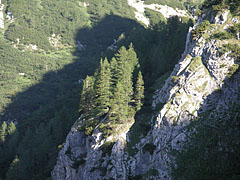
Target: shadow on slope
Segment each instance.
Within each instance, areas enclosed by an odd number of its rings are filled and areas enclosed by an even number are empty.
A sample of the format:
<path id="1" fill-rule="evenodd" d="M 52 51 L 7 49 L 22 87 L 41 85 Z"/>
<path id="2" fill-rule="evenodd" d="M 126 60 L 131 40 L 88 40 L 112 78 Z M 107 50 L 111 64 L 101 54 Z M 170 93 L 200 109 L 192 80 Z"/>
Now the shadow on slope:
<path id="1" fill-rule="evenodd" d="M 134 27 L 144 29 L 138 23 L 132 20 L 113 15 L 108 15 L 91 29 L 80 29 L 76 35 L 75 41 L 79 46 L 72 53 L 75 59 L 73 63 L 67 65 L 62 69 L 56 72 L 49 72 L 44 75 L 40 83 L 29 88 L 25 91 L 17 94 L 10 105 L 6 108 L 0 122 L 13 120 L 18 123 L 17 131 L 13 136 L 8 138 L 4 146 L 0 145 L 0 177 L 5 179 L 6 172 L 8 179 L 43 179 L 49 176 L 54 165 L 58 150 L 58 145 L 64 142 L 66 136 L 74 122 L 78 117 L 79 98 L 81 87 L 81 80 L 87 75 L 92 74 L 97 67 L 100 59 L 106 55 L 110 56 L 114 53 L 106 49 L 113 43 L 113 39 L 117 39 L 123 31 L 126 38 Z M 16 154 L 19 162 L 11 165 L 11 167 L 7 173 L 9 166 Z M 81 50 L 79 43 L 85 48 Z"/>
<path id="2" fill-rule="evenodd" d="M 240 103 L 239 105 L 240 99 L 240 75 L 239 71 L 234 76 L 225 79 L 223 87 L 214 92 L 207 97 L 198 113 L 200 113 L 200 118 L 191 122 L 188 131 L 190 131 L 192 134 L 187 143 L 185 143 L 183 151 L 177 153 L 176 164 L 178 166 L 173 168 L 172 176 L 176 179 L 228 179 L 232 180 L 239 179 L 240 175 L 239 168 L 240 170 Z"/>

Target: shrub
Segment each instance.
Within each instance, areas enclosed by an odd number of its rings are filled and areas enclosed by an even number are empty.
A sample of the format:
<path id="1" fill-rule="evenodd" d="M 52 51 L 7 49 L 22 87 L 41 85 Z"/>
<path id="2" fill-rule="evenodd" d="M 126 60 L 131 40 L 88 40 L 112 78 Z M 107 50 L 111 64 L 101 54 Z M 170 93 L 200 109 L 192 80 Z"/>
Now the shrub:
<path id="1" fill-rule="evenodd" d="M 237 44 L 227 44 L 223 45 L 223 46 L 220 53 L 223 54 L 229 51 L 231 51 L 230 56 L 234 58 L 239 61 L 240 61 L 240 46 Z"/>
<path id="2" fill-rule="evenodd" d="M 103 153 L 103 156 L 108 155 L 110 156 L 112 151 L 113 146 L 115 142 L 109 141 L 105 142 L 100 148 L 100 149 Z"/>
<path id="3" fill-rule="evenodd" d="M 173 83 L 177 83 L 177 82 L 180 77 L 174 76 L 173 77 L 172 75 L 171 80 Z"/>
<path id="4" fill-rule="evenodd" d="M 234 75 L 237 70 L 238 70 L 239 66 L 238 64 L 233 64 L 228 70 L 228 75 L 227 73 L 228 78 L 232 77 L 232 75 Z"/>
<path id="5" fill-rule="evenodd" d="M 144 145 L 146 146 L 143 147 L 143 150 L 149 152 L 152 156 L 154 151 L 155 151 L 156 147 L 153 143 L 152 143 L 148 143 Z"/>
<path id="6" fill-rule="evenodd" d="M 208 26 L 210 25 L 210 22 L 208 20 L 204 20 L 206 21 L 201 22 L 197 27 L 196 29 L 192 31 L 192 39 L 194 40 L 195 39 L 200 35 L 206 31 Z"/>
<path id="7" fill-rule="evenodd" d="M 223 32 L 221 32 L 214 34 L 214 38 L 222 40 L 226 39 L 230 39 L 234 37 L 232 33 L 225 31 Z"/>

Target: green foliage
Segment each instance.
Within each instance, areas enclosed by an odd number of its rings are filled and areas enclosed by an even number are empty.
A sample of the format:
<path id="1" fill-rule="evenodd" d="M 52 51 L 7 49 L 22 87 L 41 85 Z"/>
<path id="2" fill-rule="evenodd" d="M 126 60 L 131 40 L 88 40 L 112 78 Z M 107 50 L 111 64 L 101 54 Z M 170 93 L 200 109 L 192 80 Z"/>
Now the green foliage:
<path id="1" fill-rule="evenodd" d="M 235 24 L 231 27 L 229 28 L 232 33 L 236 34 L 240 32 L 240 23 L 237 23 Z"/>
<path id="2" fill-rule="evenodd" d="M 103 156 L 107 156 L 106 155 L 110 156 L 111 154 L 114 143 L 115 142 L 109 141 L 105 142 L 100 148 L 100 150 L 103 152 Z"/>
<path id="3" fill-rule="evenodd" d="M 100 116 L 105 113 L 108 112 L 108 109 L 110 105 L 110 97 L 112 96 L 111 89 L 111 75 L 110 64 L 109 64 L 107 59 L 105 57 L 104 61 L 102 60 L 100 61 L 100 65 L 99 70 L 95 73 L 97 73 L 96 78 L 95 86 L 96 92 L 96 100 L 97 116 Z"/>
<path id="4" fill-rule="evenodd" d="M 12 122 L 11 122 L 8 127 L 7 130 L 8 135 L 11 135 L 9 136 L 13 135 L 16 130 L 16 127 L 14 123 Z"/>
<path id="5" fill-rule="evenodd" d="M 202 0 L 170 0 L 172 1 L 166 0 L 145 0 L 145 3 L 148 4 L 157 3 L 155 4 L 167 5 L 174 8 L 184 9 L 191 10 L 189 9 L 193 6 L 197 6 L 199 5 L 204 1 Z"/>
<path id="6" fill-rule="evenodd" d="M 136 111 L 140 110 L 141 106 L 143 105 L 142 101 L 144 98 L 144 83 L 141 71 L 139 71 L 136 84 L 134 95 L 134 99 L 136 108 Z"/>
<path id="7" fill-rule="evenodd" d="M 123 123 L 134 116 L 135 112 L 133 110 L 131 103 L 134 100 L 138 109 L 141 107 L 141 102 L 144 96 L 143 95 L 144 91 L 143 80 L 141 73 L 140 72 L 137 81 L 133 77 L 133 73 L 138 63 L 138 59 L 131 43 L 128 50 L 124 47 L 121 47 L 119 51 L 112 60 L 109 65 L 109 63 L 107 59 L 100 61 L 100 66 L 92 78 L 88 76 L 87 77 L 84 82 L 80 102 L 80 111 L 83 111 L 84 115 L 90 115 L 95 119 L 90 121 L 86 121 L 84 126 L 86 135 L 90 135 L 98 122 L 98 118 L 101 119 L 101 116 L 105 114 L 104 121 L 108 122 L 117 123 Z M 111 127 L 110 129 L 106 123 L 106 125 L 100 124 L 100 130 L 104 131 L 104 136 L 111 134 Z M 133 89 L 133 80 L 136 81 L 135 95 Z"/>
<path id="8" fill-rule="evenodd" d="M 172 175 L 173 179 L 194 179 L 198 180 L 207 179 L 235 179 L 239 177 L 240 147 L 239 141 L 240 137 L 239 124 L 240 120 L 239 111 L 239 106 L 235 106 L 228 114 L 229 115 L 217 113 L 215 114 L 221 116 L 215 119 L 214 119 L 207 116 L 203 117 L 198 120 L 191 123 L 190 130 L 192 133 L 189 140 L 185 144 L 183 150 L 178 153 L 176 160 L 176 166 L 172 167 Z"/>
<path id="9" fill-rule="evenodd" d="M 148 17 L 150 21 L 150 25 L 153 27 L 157 25 L 161 22 L 165 22 L 166 23 L 167 21 L 163 15 L 159 12 L 157 12 L 153 10 L 146 8 L 144 14 L 145 12 L 146 17 Z"/>
<path id="10" fill-rule="evenodd" d="M 95 127 L 97 126 L 98 122 L 98 121 L 91 119 L 89 120 L 88 120 L 85 122 L 84 123 L 81 127 L 80 130 L 83 130 L 85 133 L 85 135 L 91 135 Z"/>
<path id="11" fill-rule="evenodd" d="M 233 38 L 234 37 L 232 33 L 225 31 L 223 32 L 221 32 L 214 34 L 214 38 L 222 40 L 229 39 Z"/>
<path id="12" fill-rule="evenodd" d="M 78 80 L 92 74 L 98 64 L 98 60 L 106 56 L 111 59 L 113 52 L 106 51 L 107 47 L 112 43 L 113 39 L 118 37 L 122 34 L 120 44 L 128 46 L 129 42 L 134 41 L 136 51 L 138 52 L 144 79 L 149 81 L 145 86 L 150 86 L 159 77 L 174 66 L 183 51 L 186 33 L 190 24 L 183 18 L 181 23 L 177 18 L 169 19 L 167 24 L 159 24 L 154 27 L 154 31 L 144 29 L 133 20 L 135 15 L 125 0 L 97 1 L 86 1 L 90 5 L 86 8 L 80 6 L 78 1 L 69 0 L 65 1 L 61 0 L 53 2 L 49 0 L 41 1 L 8 0 L 3 2 L 9 7 L 5 10 L 11 12 L 18 19 L 10 25 L 7 21 L 4 36 L 0 34 L 0 104 L 1 120 L 16 119 L 18 127 L 14 134 L 6 138 L 6 142 L 0 153 L 0 175 L 2 179 L 6 179 L 6 174 L 17 153 L 19 158 L 18 166 L 13 167 L 12 172 L 18 172 L 18 179 L 44 179 L 49 176 L 57 158 L 58 145 L 63 143 L 73 123 L 80 115 L 76 112 L 79 108 L 79 92 L 82 85 Z M 118 77 L 125 77 L 123 83 L 132 88 L 127 89 L 123 87 L 124 93 L 132 96 L 123 96 L 128 100 L 127 118 L 120 121 L 128 120 L 134 116 L 133 106 L 134 89 L 136 81 L 136 76 L 127 73 Z M 113 80 L 116 74 L 113 67 L 118 65 L 118 60 L 114 66 L 113 59 L 110 64 L 112 76 L 111 92 L 115 92 L 118 79 Z M 50 44 L 48 38 L 54 34 L 60 38 L 59 46 L 54 47 Z M 140 130 L 146 134 L 150 128 L 148 123 L 149 117 L 140 122 L 145 125 Z M 86 45 L 86 51 L 81 51 L 74 46 L 77 40 Z M 99 122 L 100 116 L 91 125 L 87 125 L 89 135 Z M 29 44 L 36 44 L 40 50 L 30 51 L 24 47 Z M 136 53 L 128 51 L 126 55 L 130 57 L 127 61 L 135 60 Z M 91 120 L 91 115 L 97 112 L 95 105 L 87 108 L 94 110 L 86 118 Z M 108 135 L 115 131 L 105 123 L 106 130 Z M 15 49 L 10 41 L 17 43 L 17 37 L 21 42 Z M 130 66 L 126 66 L 126 71 L 133 70 L 132 62 Z M 105 107 L 104 113 L 109 110 Z M 150 91 L 148 96 L 152 98 Z M 95 93 L 93 99 L 97 97 Z M 113 94 L 110 99 L 114 99 Z M 26 129 L 30 127 L 31 131 Z"/>
<path id="13" fill-rule="evenodd" d="M 84 158 L 80 158 L 82 159 L 75 159 L 71 167 L 75 169 L 76 170 L 78 170 L 79 166 L 84 165 L 86 161 Z"/>
<path id="14" fill-rule="evenodd" d="M 230 9 L 231 12 L 235 15 L 239 15 L 240 13 L 240 1 L 238 0 L 205 0 L 202 6 L 202 9 L 212 8 L 215 11 L 221 11 L 225 9 Z"/>
<path id="15" fill-rule="evenodd" d="M 223 54 L 227 52 L 231 51 L 230 56 L 234 57 L 237 61 L 240 61 L 240 46 L 238 44 L 234 44 L 230 43 L 228 44 L 224 44 L 221 49 L 221 54 Z"/>
<path id="16" fill-rule="evenodd" d="M 18 174 L 20 170 L 21 167 L 19 165 L 19 161 L 20 161 L 18 157 L 19 156 L 15 156 L 15 157 L 12 162 L 11 161 L 10 167 L 7 173 L 7 180 L 16 179 L 18 179 Z"/>
<path id="17" fill-rule="evenodd" d="M 88 112 L 92 110 L 95 105 L 95 94 L 94 87 L 95 79 L 93 77 L 87 76 L 85 80 L 84 81 L 82 90 L 81 94 L 80 103 L 80 108 L 79 110 L 84 112 Z"/>
<path id="18" fill-rule="evenodd" d="M 149 152 L 152 156 L 154 151 L 155 151 L 156 147 L 153 143 L 152 143 L 148 143 L 144 145 L 143 150 Z"/>
<path id="19" fill-rule="evenodd" d="M 228 78 L 232 77 L 237 71 L 239 67 L 239 65 L 237 64 L 233 64 L 230 68 L 229 66 L 227 77 L 228 75 Z"/>
<path id="20" fill-rule="evenodd" d="M 171 80 L 173 83 L 177 83 L 177 82 L 180 77 L 176 76 L 172 76 L 171 79 Z"/>
<path id="21" fill-rule="evenodd" d="M 204 21 L 200 23 L 197 27 L 197 28 L 192 31 L 192 39 L 194 40 L 198 38 L 201 34 L 205 33 L 205 32 L 210 24 L 208 20 L 204 20 Z"/>
<path id="22" fill-rule="evenodd" d="M 1 144 L 5 142 L 6 137 L 7 133 L 7 125 L 5 121 L 1 124 L 0 131 L 0 140 Z"/>
<path id="23" fill-rule="evenodd" d="M 201 57 L 194 57 L 191 62 L 188 68 L 189 70 L 193 72 L 201 66 L 203 65 L 202 62 L 202 61 Z"/>

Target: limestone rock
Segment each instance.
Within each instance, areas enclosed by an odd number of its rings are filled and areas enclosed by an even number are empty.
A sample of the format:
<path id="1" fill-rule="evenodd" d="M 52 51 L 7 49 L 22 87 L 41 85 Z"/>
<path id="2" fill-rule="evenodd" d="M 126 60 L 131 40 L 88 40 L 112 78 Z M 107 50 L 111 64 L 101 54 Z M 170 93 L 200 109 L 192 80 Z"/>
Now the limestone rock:
<path id="1" fill-rule="evenodd" d="M 4 29 L 5 25 L 4 27 L 4 14 L 3 9 L 4 11 L 4 4 L 1 3 L 1 0 L 0 1 L 0 29 Z"/>
<path id="2" fill-rule="evenodd" d="M 170 180 L 170 165 L 174 164 L 175 156 L 173 152 L 181 151 L 184 143 L 190 134 L 187 130 L 189 123 L 203 112 L 214 108 L 225 113 L 229 108 L 228 104 L 233 103 L 239 93 L 240 75 L 238 71 L 229 82 L 227 75 L 230 67 L 239 62 L 231 56 L 229 52 L 222 54 L 220 47 L 221 41 L 217 40 L 207 40 L 202 37 L 191 41 L 191 32 L 203 19 L 204 15 L 199 18 L 197 23 L 194 27 L 189 29 L 187 37 L 185 50 L 181 58 L 162 88 L 154 93 L 152 105 L 154 110 L 159 103 L 164 104 L 157 114 L 151 118 L 157 120 L 152 122 L 152 128 L 146 137 L 142 138 L 140 142 L 135 147 L 137 151 L 134 156 L 130 156 L 127 151 L 125 144 L 130 141 L 127 135 L 132 123 L 126 124 L 124 129 L 113 137 L 113 135 L 104 139 L 99 131 L 96 128 L 92 136 L 86 136 L 76 128 L 78 123 L 74 125 L 72 130 L 67 137 L 66 142 L 58 157 L 56 166 L 52 172 L 52 176 L 53 180 L 58 180 L 69 179 L 73 180 L 81 179 L 88 180 L 107 179 L 126 180 L 130 175 L 134 176 L 141 175 L 146 179 L 153 179 Z M 216 25 L 225 23 L 229 12 L 227 11 L 222 14 L 215 17 Z M 112 141 L 109 153 L 103 152 L 102 147 Z M 147 150 L 146 146 L 151 147 L 151 151 Z M 214 115 L 214 111 L 211 115 Z"/>

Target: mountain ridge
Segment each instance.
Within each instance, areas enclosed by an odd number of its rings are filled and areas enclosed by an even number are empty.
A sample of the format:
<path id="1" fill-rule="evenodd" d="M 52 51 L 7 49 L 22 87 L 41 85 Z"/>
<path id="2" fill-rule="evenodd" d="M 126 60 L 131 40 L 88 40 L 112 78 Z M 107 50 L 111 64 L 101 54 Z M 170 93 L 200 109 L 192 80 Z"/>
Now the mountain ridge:
<path id="1" fill-rule="evenodd" d="M 175 154 L 181 151 L 185 142 L 190 135 L 188 131 L 189 124 L 207 111 L 212 108 L 212 102 L 217 110 L 221 108 L 223 111 L 229 111 L 228 106 L 235 99 L 238 104 L 239 87 L 234 84 L 239 84 L 239 73 L 236 69 L 230 73 L 231 67 L 238 66 L 239 62 L 227 52 L 221 54 L 220 41 L 215 39 L 209 40 L 199 33 L 195 39 L 192 34 L 198 31 L 198 29 L 206 23 L 206 18 L 209 14 L 202 14 L 199 18 L 197 24 L 192 28 L 190 28 L 187 38 L 186 48 L 180 60 L 175 66 L 173 71 L 166 81 L 161 90 L 157 91 L 153 101 L 153 107 L 158 115 L 153 115 L 151 120 L 152 126 L 146 137 L 142 137 L 140 141 L 134 148 L 136 152 L 131 156 L 125 144 L 131 142 L 131 135 L 129 138 L 129 133 L 122 132 L 126 138 L 122 138 L 121 134 L 113 143 L 108 145 L 108 155 L 104 153 L 104 149 L 100 145 L 109 141 L 103 137 L 97 130 L 92 135 L 97 137 L 92 143 L 100 144 L 99 148 L 93 148 L 86 143 L 86 156 L 79 155 L 78 146 L 73 145 L 73 150 L 71 146 L 72 139 L 78 139 L 78 142 L 86 142 L 82 133 L 77 131 L 70 132 L 67 138 L 64 148 L 60 153 L 58 159 L 57 164 L 52 172 L 53 179 L 63 179 L 67 178 L 74 179 L 127 179 L 131 178 L 144 179 L 172 179 L 171 174 L 171 166 L 174 165 Z M 224 26 L 228 20 L 234 21 L 228 11 L 225 16 L 224 13 L 210 14 L 212 21 L 214 28 L 205 27 L 204 31 L 210 36 L 214 33 L 214 29 Z M 84 161 L 75 169 L 68 165 L 75 162 L 69 159 L 78 158 L 80 156 Z M 217 100 L 219 91 L 223 94 L 221 99 Z M 66 149 L 70 149 L 70 154 L 66 155 Z M 229 78 L 232 78 L 232 84 L 227 82 Z M 87 154 L 91 151 L 91 155 Z M 63 168 L 67 168 L 66 172 Z M 220 16 L 225 18 L 219 18 Z"/>

